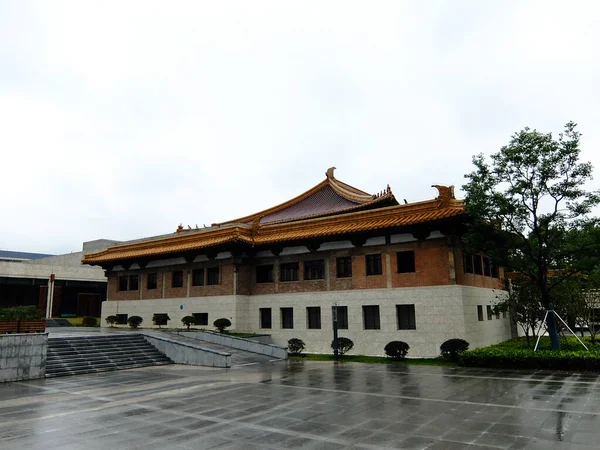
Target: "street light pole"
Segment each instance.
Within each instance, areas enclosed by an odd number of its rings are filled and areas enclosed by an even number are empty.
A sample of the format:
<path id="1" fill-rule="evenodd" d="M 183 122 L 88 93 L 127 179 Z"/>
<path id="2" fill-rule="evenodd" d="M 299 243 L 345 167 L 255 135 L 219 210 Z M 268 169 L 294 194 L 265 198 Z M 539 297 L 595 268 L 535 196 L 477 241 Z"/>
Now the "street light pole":
<path id="1" fill-rule="evenodd" d="M 333 328 L 333 340 L 334 360 L 338 360 L 339 356 L 338 347 L 339 349 L 338 338 L 338 325 L 337 302 L 335 302 L 332 308 Z"/>

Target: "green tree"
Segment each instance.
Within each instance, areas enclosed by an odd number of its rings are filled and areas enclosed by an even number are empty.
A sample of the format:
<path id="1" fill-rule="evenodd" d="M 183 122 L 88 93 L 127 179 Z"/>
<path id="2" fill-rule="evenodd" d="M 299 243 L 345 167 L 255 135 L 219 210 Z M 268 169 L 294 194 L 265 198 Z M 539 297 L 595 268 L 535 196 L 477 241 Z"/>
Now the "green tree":
<path id="1" fill-rule="evenodd" d="M 466 192 L 465 204 L 467 210 L 474 219 L 465 236 L 465 243 L 470 248 L 485 251 L 499 264 L 518 272 L 528 279 L 539 292 L 540 304 L 551 309 L 553 291 L 564 281 L 582 269 L 574 263 L 585 260 L 584 255 L 592 256 L 590 252 L 598 249 L 598 241 L 590 238 L 594 234 L 585 232 L 596 220 L 587 217 L 593 207 L 600 203 L 598 192 L 587 192 L 585 185 L 592 177 L 592 164 L 579 162 L 580 150 L 580 134 L 576 130 L 576 124 L 569 122 L 558 138 L 526 128 L 513 135 L 509 143 L 492 156 L 489 165 L 482 153 L 472 158 L 476 169 L 465 176 L 469 181 L 462 187 Z M 547 326 L 553 349 L 560 349 L 560 343 L 553 314 L 549 314 Z M 554 277 L 549 276 L 557 269 L 561 269 L 559 275 Z"/>

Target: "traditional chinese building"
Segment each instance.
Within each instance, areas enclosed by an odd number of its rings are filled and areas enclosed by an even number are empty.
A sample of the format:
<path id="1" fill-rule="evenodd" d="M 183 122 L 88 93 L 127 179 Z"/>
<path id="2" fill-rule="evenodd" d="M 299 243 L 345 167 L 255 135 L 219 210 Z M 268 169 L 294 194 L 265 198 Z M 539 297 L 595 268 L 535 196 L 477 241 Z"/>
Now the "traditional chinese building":
<path id="1" fill-rule="evenodd" d="M 457 337 L 465 339 L 475 348 L 510 338 L 510 326 L 507 318 L 493 315 L 491 308 L 501 287 L 501 270 L 483 255 L 466 254 L 462 249 L 460 235 L 467 218 L 463 202 L 454 198 L 453 187 L 435 186 L 438 195 L 430 200 L 399 204 L 389 187 L 377 194 L 369 194 L 336 179 L 332 167 L 322 182 L 297 197 L 267 210 L 202 229 L 179 228 L 172 234 L 111 247 L 106 250 L 84 256 L 84 263 L 103 266 L 108 278 L 108 300 L 102 304 L 102 317 L 117 315 L 124 321 L 131 315 L 143 316 L 145 326 L 151 326 L 153 313 L 168 313 L 171 319 L 170 326 L 179 327 L 182 316 L 193 315 L 198 325 L 211 329 L 213 320 L 223 317 L 230 319 L 236 331 L 272 334 L 275 344 L 286 346 L 289 338 L 302 338 L 309 352 L 329 352 L 332 339 L 332 305 L 338 305 L 339 335 L 354 340 L 356 354 L 383 354 L 384 345 L 393 340 L 403 340 L 411 346 L 410 357 L 436 356 L 442 341 Z"/>

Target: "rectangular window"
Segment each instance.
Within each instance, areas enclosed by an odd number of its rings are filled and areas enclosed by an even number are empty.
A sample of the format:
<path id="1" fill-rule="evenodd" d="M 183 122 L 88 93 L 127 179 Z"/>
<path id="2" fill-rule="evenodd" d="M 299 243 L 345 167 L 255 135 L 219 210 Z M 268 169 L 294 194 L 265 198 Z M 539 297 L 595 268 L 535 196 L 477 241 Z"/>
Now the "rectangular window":
<path id="1" fill-rule="evenodd" d="M 219 267 L 212 267 L 207 269 L 207 279 L 206 284 L 209 285 L 219 285 L 220 283 L 220 272 Z"/>
<path id="2" fill-rule="evenodd" d="M 271 265 L 261 265 L 256 267 L 256 283 L 272 283 L 274 280 L 274 267 L 271 263 Z"/>
<path id="3" fill-rule="evenodd" d="M 129 278 L 129 290 L 133 291 L 137 291 L 139 288 L 139 276 L 137 275 L 130 275 Z"/>
<path id="4" fill-rule="evenodd" d="M 500 311 L 498 309 L 495 311 L 495 315 L 496 319 L 500 319 Z"/>
<path id="5" fill-rule="evenodd" d="M 397 319 L 398 330 L 416 330 L 415 304 L 404 304 L 402 305 L 396 305 Z"/>
<path id="6" fill-rule="evenodd" d="M 299 277 L 299 262 L 293 262 L 291 263 L 286 263 L 280 264 L 280 276 L 279 281 L 285 282 L 292 281 L 298 281 Z"/>
<path id="7" fill-rule="evenodd" d="M 483 308 L 483 306 L 481 305 L 477 305 L 477 309 L 478 321 L 484 321 Z"/>
<path id="8" fill-rule="evenodd" d="M 374 254 L 372 255 L 366 255 L 366 276 L 377 275 L 382 275 L 382 265 L 381 254 Z"/>
<path id="9" fill-rule="evenodd" d="M 362 306 L 363 312 L 363 317 L 364 329 L 380 329 L 380 324 L 379 305 L 374 305 L 370 306 Z"/>
<path id="10" fill-rule="evenodd" d="M 259 309 L 260 315 L 260 328 L 264 329 L 268 329 L 272 328 L 272 312 L 271 308 L 261 308 Z"/>
<path id="11" fill-rule="evenodd" d="M 192 286 L 204 286 L 204 273 L 205 273 L 204 269 L 194 269 L 192 272 Z"/>
<path id="12" fill-rule="evenodd" d="M 401 251 L 397 253 L 397 269 L 398 273 L 411 273 L 415 272 L 415 262 L 414 251 Z"/>
<path id="13" fill-rule="evenodd" d="M 490 305 L 486 305 L 487 319 L 488 320 L 492 320 L 493 316 L 493 314 L 492 307 Z"/>
<path id="14" fill-rule="evenodd" d="M 173 271 L 172 274 L 171 286 L 174 288 L 179 288 L 183 287 L 183 271 Z"/>
<path id="15" fill-rule="evenodd" d="M 473 255 L 473 272 L 478 275 L 483 275 L 482 257 L 479 255 Z"/>
<path id="16" fill-rule="evenodd" d="M 499 278 L 499 269 L 497 265 L 497 264 L 492 261 L 491 263 L 492 267 L 491 269 L 492 271 L 492 277 L 495 278 Z"/>
<path id="17" fill-rule="evenodd" d="M 345 278 L 352 277 L 352 257 L 337 257 L 336 260 L 336 274 L 337 278 Z"/>
<path id="18" fill-rule="evenodd" d="M 491 277 L 492 275 L 491 265 L 491 261 L 489 258 L 485 257 L 483 257 L 483 274 L 486 276 Z"/>
<path id="19" fill-rule="evenodd" d="M 307 329 L 321 329 L 321 312 L 320 307 L 306 307 L 307 317 Z"/>
<path id="20" fill-rule="evenodd" d="M 117 322 L 115 323 L 122 325 L 127 325 L 128 318 L 128 314 L 116 314 L 117 320 Z"/>
<path id="21" fill-rule="evenodd" d="M 317 280 L 325 278 L 325 269 L 324 260 L 314 260 L 310 261 L 304 261 L 304 280 Z"/>
<path id="22" fill-rule="evenodd" d="M 127 291 L 128 287 L 128 277 L 126 276 L 119 276 L 118 279 L 118 290 L 121 291 Z"/>
<path id="23" fill-rule="evenodd" d="M 338 329 L 348 329 L 348 310 L 347 306 L 337 306 L 337 313 Z M 334 308 L 336 307 L 332 307 L 332 309 Z"/>
<path id="24" fill-rule="evenodd" d="M 192 315 L 194 318 L 194 324 L 197 325 L 208 325 L 208 313 L 193 313 Z"/>
<path id="25" fill-rule="evenodd" d="M 293 308 L 289 307 L 282 307 L 281 309 L 280 307 L 281 319 L 281 328 L 284 329 L 293 329 Z"/>
<path id="26" fill-rule="evenodd" d="M 467 273 L 473 273 L 473 255 L 469 253 L 465 253 L 464 256 L 464 272 Z"/>
<path id="27" fill-rule="evenodd" d="M 157 273 L 151 273 L 147 274 L 147 290 L 150 290 L 157 289 Z"/>

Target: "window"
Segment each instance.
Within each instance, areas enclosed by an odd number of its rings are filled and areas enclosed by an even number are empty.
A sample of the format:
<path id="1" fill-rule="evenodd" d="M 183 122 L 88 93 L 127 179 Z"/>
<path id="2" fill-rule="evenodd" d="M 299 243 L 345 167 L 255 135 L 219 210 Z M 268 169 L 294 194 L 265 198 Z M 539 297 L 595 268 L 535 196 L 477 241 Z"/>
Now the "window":
<path id="1" fill-rule="evenodd" d="M 348 311 L 347 306 L 337 306 L 337 315 L 338 329 L 348 329 Z M 333 310 L 336 307 L 332 307 Z"/>
<path id="2" fill-rule="evenodd" d="M 363 312 L 363 317 L 364 329 L 380 329 L 380 324 L 379 305 L 375 305 L 371 306 L 362 306 Z"/>
<path id="3" fill-rule="evenodd" d="M 337 278 L 345 278 L 352 277 L 352 257 L 337 257 L 336 260 L 336 274 Z"/>
<path id="4" fill-rule="evenodd" d="M 495 314 L 496 319 L 500 319 L 500 313 L 499 309 L 496 309 Z"/>
<path id="5" fill-rule="evenodd" d="M 209 285 L 219 285 L 220 283 L 220 272 L 219 267 L 212 267 L 207 269 L 207 280 L 206 284 Z"/>
<path id="6" fill-rule="evenodd" d="M 183 271 L 173 271 L 172 274 L 172 282 L 171 284 L 173 288 L 179 288 L 183 287 Z"/>
<path id="7" fill-rule="evenodd" d="M 499 269 L 497 265 L 492 261 L 491 263 L 492 267 L 491 269 L 492 273 L 492 277 L 497 278 L 499 278 Z"/>
<path id="8" fill-rule="evenodd" d="M 397 319 L 398 330 L 416 330 L 415 305 L 413 304 L 404 304 L 402 305 L 396 305 Z"/>
<path id="9" fill-rule="evenodd" d="M 321 312 L 320 307 L 306 307 L 307 315 L 307 328 L 312 329 L 321 329 Z"/>
<path id="10" fill-rule="evenodd" d="M 157 289 L 157 273 L 149 273 L 147 276 L 147 289 L 150 290 Z"/>
<path id="11" fill-rule="evenodd" d="M 324 260 L 314 260 L 310 261 L 304 261 L 304 280 L 317 280 L 325 278 L 325 269 Z"/>
<path id="12" fill-rule="evenodd" d="M 116 314 L 117 319 L 116 323 L 122 325 L 127 325 L 128 315 L 129 314 Z"/>
<path id="13" fill-rule="evenodd" d="M 127 291 L 128 285 L 128 277 L 126 276 L 119 276 L 118 279 L 118 291 Z"/>
<path id="14" fill-rule="evenodd" d="M 281 316 L 281 328 L 284 329 L 292 329 L 293 327 L 293 308 L 289 307 L 282 307 L 284 308 L 280 308 Z"/>
<path id="15" fill-rule="evenodd" d="M 273 328 L 272 327 L 272 313 L 271 308 L 261 308 L 259 309 L 260 315 L 260 328 L 267 329 Z"/>
<path id="16" fill-rule="evenodd" d="M 477 309 L 478 321 L 483 321 L 484 319 L 483 310 L 483 306 L 481 305 L 477 305 Z"/>
<path id="17" fill-rule="evenodd" d="M 486 305 L 487 319 L 488 320 L 492 320 L 493 316 L 493 314 L 492 307 L 490 305 Z"/>
<path id="18" fill-rule="evenodd" d="M 286 263 L 280 264 L 280 281 L 284 282 L 291 281 L 298 281 L 299 277 L 298 273 L 299 271 L 299 265 L 297 261 L 292 263 Z"/>
<path id="19" fill-rule="evenodd" d="M 465 253 L 464 256 L 464 272 L 467 273 L 473 273 L 473 255 L 469 253 Z"/>
<path id="20" fill-rule="evenodd" d="M 489 258 L 485 257 L 483 257 L 483 274 L 486 276 L 490 277 L 492 276 L 491 261 Z"/>
<path id="21" fill-rule="evenodd" d="M 474 273 L 479 275 L 483 275 L 482 259 L 480 255 L 473 255 L 473 271 Z"/>
<path id="22" fill-rule="evenodd" d="M 197 325 L 208 325 L 208 313 L 193 313 L 192 315 L 194 318 L 194 324 Z"/>
<path id="23" fill-rule="evenodd" d="M 136 291 L 139 289 L 139 276 L 137 275 L 130 275 L 129 278 L 129 290 Z"/>
<path id="24" fill-rule="evenodd" d="M 192 271 L 192 286 L 204 286 L 204 273 L 205 273 L 204 269 L 196 269 Z"/>
<path id="25" fill-rule="evenodd" d="M 381 254 L 375 254 L 373 255 L 366 255 L 366 276 L 375 275 L 382 275 L 382 267 Z"/>
<path id="26" fill-rule="evenodd" d="M 256 267 L 256 283 L 270 283 L 274 281 L 274 272 L 273 265 L 261 265 Z"/>
<path id="27" fill-rule="evenodd" d="M 401 251 L 397 253 L 397 269 L 398 273 L 410 273 L 415 272 L 415 264 L 414 251 Z"/>

